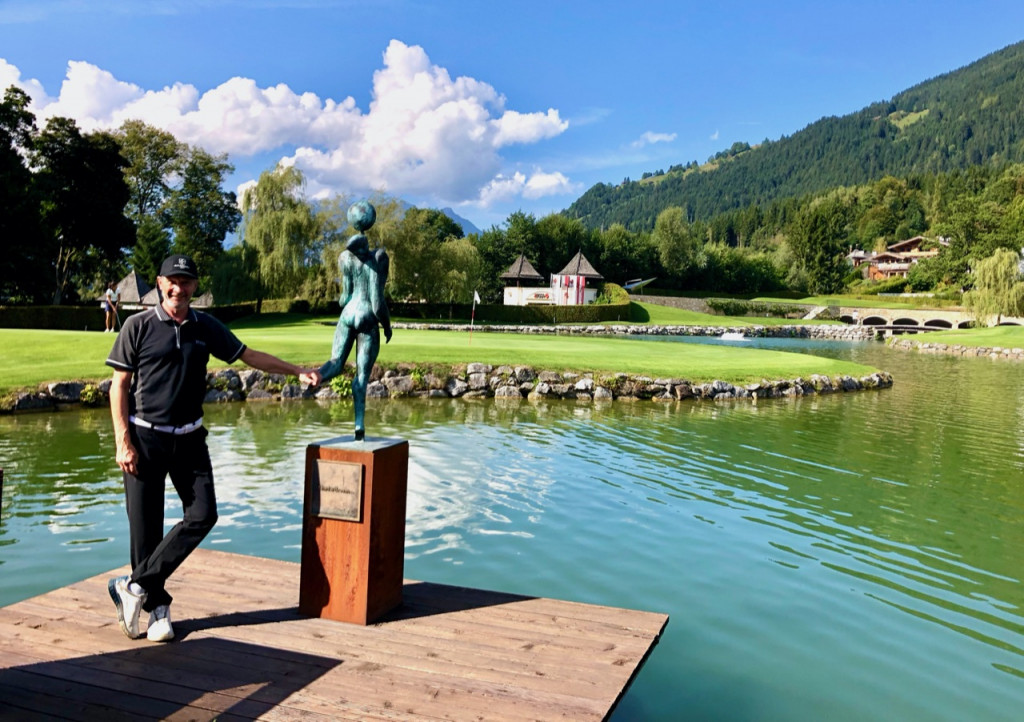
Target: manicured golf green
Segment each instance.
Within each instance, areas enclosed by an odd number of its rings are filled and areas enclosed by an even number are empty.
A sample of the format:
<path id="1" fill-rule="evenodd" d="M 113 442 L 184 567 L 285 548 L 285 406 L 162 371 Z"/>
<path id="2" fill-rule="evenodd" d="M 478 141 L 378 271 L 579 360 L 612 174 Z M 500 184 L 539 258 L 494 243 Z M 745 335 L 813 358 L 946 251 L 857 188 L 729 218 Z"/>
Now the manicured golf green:
<path id="1" fill-rule="evenodd" d="M 398 329 L 391 344 L 382 345 L 379 361 L 383 364 L 452 365 L 473 362 L 531 366 L 537 369 L 587 371 L 602 373 L 620 372 L 703 381 L 720 379 L 734 383 L 807 376 L 813 373 L 863 375 L 874 369 L 856 364 L 802 354 L 706 345 L 653 342 L 620 337 L 592 337 L 502 334 L 476 330 L 471 337 L 466 331 L 430 331 Z M 0 345 L 4 350 L 4 362 L 0 367 L 0 391 L 31 387 L 45 382 L 67 380 L 94 380 L 108 377 L 111 371 L 104 363 L 115 337 L 109 334 L 90 332 L 0 329 Z M 271 316 L 241 321 L 232 325 L 241 339 L 252 347 L 300 364 L 318 365 L 328 359 L 334 330 L 334 321 L 294 316 Z"/>
<path id="2" fill-rule="evenodd" d="M 633 302 L 645 312 L 648 317 L 643 323 L 654 325 L 682 325 L 724 327 L 745 327 L 758 326 L 791 325 L 795 324 L 808 325 L 834 323 L 834 321 L 820 320 L 813 320 L 807 321 L 773 317 L 742 317 L 724 316 L 701 313 L 673 307 L 651 304 Z"/>
<path id="3" fill-rule="evenodd" d="M 785 304 L 797 303 L 824 306 L 836 306 L 862 308 L 915 309 L 937 308 L 946 309 L 958 306 L 957 301 L 922 297 L 883 296 L 869 295 L 837 295 L 833 296 L 814 296 L 795 299 L 788 299 L 769 297 L 758 297 L 751 300 L 755 301 L 770 302 Z"/>
<path id="4" fill-rule="evenodd" d="M 979 347 L 1024 348 L 1024 326 L 996 326 L 976 329 L 959 329 L 946 331 L 934 332 L 914 339 L 923 342 Z"/>

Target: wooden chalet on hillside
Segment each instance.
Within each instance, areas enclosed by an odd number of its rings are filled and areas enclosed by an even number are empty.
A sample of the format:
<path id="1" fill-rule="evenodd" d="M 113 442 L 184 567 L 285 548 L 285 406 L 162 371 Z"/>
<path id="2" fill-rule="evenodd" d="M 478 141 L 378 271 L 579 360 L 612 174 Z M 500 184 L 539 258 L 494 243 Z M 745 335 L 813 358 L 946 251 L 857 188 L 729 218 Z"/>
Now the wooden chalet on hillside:
<path id="1" fill-rule="evenodd" d="M 924 259 L 937 256 L 945 246 L 949 245 L 947 240 L 941 238 L 937 240 L 939 247 L 922 251 L 922 244 L 931 241 L 923 236 L 917 236 L 888 245 L 885 251 L 868 253 L 860 249 L 854 249 L 847 256 L 854 268 L 861 268 L 864 278 L 880 281 L 900 277 L 906 278 L 913 265 Z"/>

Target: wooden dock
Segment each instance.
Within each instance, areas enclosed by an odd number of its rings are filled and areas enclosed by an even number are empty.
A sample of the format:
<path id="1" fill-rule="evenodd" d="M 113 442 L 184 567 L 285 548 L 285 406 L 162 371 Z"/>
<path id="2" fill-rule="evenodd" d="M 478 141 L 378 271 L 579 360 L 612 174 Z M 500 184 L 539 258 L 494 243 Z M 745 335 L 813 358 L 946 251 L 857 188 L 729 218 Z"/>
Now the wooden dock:
<path id="1" fill-rule="evenodd" d="M 167 588 L 176 597 L 171 612 L 178 638 L 167 645 L 126 638 L 120 631 L 106 587 L 108 577 L 128 573 L 127 566 L 0 609 L 0 719 L 15 719 L 332 720 L 599 720 L 607 718 L 661 635 L 668 615 L 411 581 L 403 583 L 403 606 L 379 623 L 365 627 L 298 615 L 299 564 L 200 549 L 177 572 Z"/>

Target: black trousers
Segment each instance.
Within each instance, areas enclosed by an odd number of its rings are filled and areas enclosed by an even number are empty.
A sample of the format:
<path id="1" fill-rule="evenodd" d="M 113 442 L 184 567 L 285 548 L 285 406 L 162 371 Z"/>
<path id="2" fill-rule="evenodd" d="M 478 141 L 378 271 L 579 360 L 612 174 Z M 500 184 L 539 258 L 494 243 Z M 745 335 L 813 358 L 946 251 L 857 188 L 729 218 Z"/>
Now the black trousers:
<path id="1" fill-rule="evenodd" d="M 211 462 L 206 444 L 207 431 L 204 427 L 185 435 L 168 434 L 130 424 L 131 440 L 139 454 L 138 475 L 124 474 L 126 505 L 130 526 L 131 581 L 139 584 L 148 594 L 142 609 L 148 612 L 161 605 L 171 604 L 172 598 L 165 589 L 165 582 L 205 537 L 217 521 L 217 511 Z M 168 474 L 182 503 L 183 519 L 164 535 L 165 482 Z"/>

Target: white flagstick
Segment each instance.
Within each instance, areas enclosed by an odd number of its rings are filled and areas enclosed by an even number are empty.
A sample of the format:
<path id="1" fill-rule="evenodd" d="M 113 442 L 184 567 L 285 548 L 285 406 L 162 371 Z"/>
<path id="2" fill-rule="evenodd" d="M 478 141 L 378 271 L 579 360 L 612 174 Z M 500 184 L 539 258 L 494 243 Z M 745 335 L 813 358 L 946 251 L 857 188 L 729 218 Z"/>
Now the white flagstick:
<path id="1" fill-rule="evenodd" d="M 476 304 L 480 302 L 480 298 L 477 291 L 474 289 L 474 296 L 472 309 L 471 314 L 471 326 L 469 336 L 469 345 L 471 345 L 473 328 L 475 319 L 475 310 Z"/>

